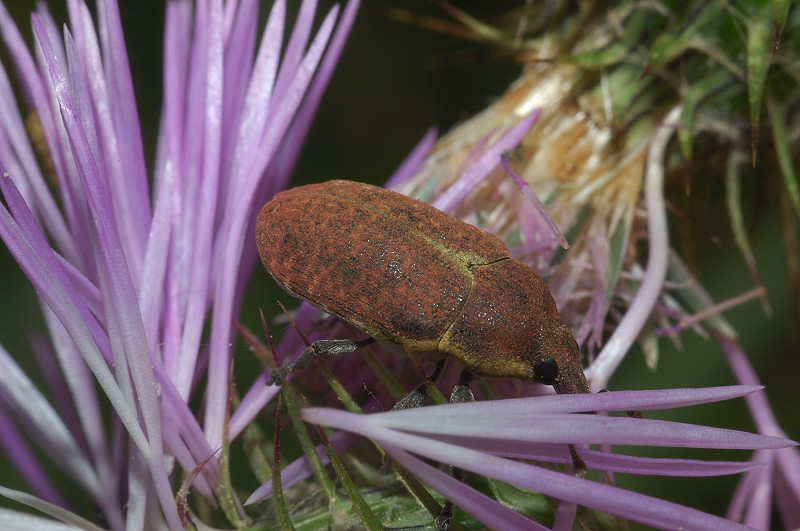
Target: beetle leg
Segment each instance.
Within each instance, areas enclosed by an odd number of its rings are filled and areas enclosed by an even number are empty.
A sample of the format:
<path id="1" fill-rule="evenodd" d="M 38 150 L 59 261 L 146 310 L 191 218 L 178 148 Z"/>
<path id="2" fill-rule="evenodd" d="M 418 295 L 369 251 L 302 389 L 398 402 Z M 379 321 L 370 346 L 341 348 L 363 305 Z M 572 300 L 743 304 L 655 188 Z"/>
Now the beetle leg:
<path id="1" fill-rule="evenodd" d="M 427 388 L 425 384 L 421 384 L 413 390 L 407 394 L 392 407 L 392 410 L 398 410 L 409 409 L 423 406 L 428 394 Z M 444 367 L 446 358 L 437 362 L 435 369 L 428 378 L 435 383 L 438 379 Z M 391 463 L 385 454 L 380 467 L 381 472 L 385 474 L 390 471 Z"/>
<path id="2" fill-rule="evenodd" d="M 271 371 L 270 376 L 265 385 L 278 385 L 282 384 L 290 373 L 297 369 L 305 368 L 316 356 L 340 356 L 349 354 L 376 341 L 373 337 L 369 337 L 359 341 L 348 339 L 318 340 L 313 343 L 302 352 L 296 361 L 285 363 L 280 367 Z"/>
<path id="3" fill-rule="evenodd" d="M 473 376 L 468 370 L 464 369 L 461 373 L 459 380 L 452 392 L 450 398 L 450 403 L 462 403 L 475 401 L 474 395 L 469 385 Z M 441 531 L 449 528 L 453 515 L 453 503 L 446 498 L 444 504 L 435 522 L 436 529 Z M 461 481 L 463 477 L 463 470 L 456 467 L 451 467 L 451 473 L 453 478 Z"/>
<path id="4" fill-rule="evenodd" d="M 472 378 L 472 374 L 464 368 L 461 374 L 458 381 L 451 394 L 450 403 L 457 403 L 474 402 L 475 398 L 469 386 Z"/>
<path id="5" fill-rule="evenodd" d="M 587 468 L 585 462 L 580 458 L 573 444 L 569 444 L 568 447 L 572 461 L 573 467 L 573 472 L 575 477 L 582 479 L 586 476 L 587 472 Z"/>
<path id="6" fill-rule="evenodd" d="M 392 407 L 392 410 L 400 410 L 414 408 L 423 406 L 426 398 L 428 397 L 428 392 L 426 384 L 423 383 L 408 393 Z M 437 364 L 434 370 L 429 377 L 429 380 L 435 383 L 438 379 L 444 367 L 446 360 L 446 358 L 437 362 Z"/>

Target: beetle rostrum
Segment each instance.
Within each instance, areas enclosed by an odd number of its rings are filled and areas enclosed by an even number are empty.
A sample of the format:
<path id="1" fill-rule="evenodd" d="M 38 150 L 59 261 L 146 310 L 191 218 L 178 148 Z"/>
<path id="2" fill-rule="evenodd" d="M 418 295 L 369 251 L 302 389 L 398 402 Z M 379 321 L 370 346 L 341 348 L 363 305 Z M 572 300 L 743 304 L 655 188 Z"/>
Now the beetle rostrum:
<path id="1" fill-rule="evenodd" d="M 471 374 L 490 377 L 513 377 L 552 385 L 557 393 L 590 392 L 580 361 L 579 349 L 571 331 L 561 318 L 547 286 L 531 267 L 512 257 L 506 245 L 496 237 L 417 200 L 367 184 L 338 180 L 289 189 L 278 194 L 261 209 L 256 226 L 257 245 L 263 265 L 284 290 L 351 324 L 380 341 L 396 344 L 406 351 L 435 360 L 456 357 Z M 351 351 L 366 343 L 357 342 Z"/>

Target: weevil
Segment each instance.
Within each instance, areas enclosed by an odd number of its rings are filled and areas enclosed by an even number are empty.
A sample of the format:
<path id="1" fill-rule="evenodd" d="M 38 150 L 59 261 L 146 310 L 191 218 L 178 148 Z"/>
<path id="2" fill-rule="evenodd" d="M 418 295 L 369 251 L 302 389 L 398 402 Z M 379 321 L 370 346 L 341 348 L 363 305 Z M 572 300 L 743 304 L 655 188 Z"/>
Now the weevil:
<path id="1" fill-rule="evenodd" d="M 473 400 L 468 386 L 471 376 L 510 377 L 552 385 L 557 393 L 589 393 L 590 389 L 582 369 L 578 344 L 559 314 L 546 284 L 530 266 L 512 257 L 507 246 L 499 238 L 420 201 L 378 187 L 350 181 L 336 180 L 294 188 L 279 193 L 261 209 L 256 226 L 256 241 L 262 264 L 283 289 L 365 332 L 369 337 L 360 341 L 341 339 L 317 341 L 294 362 L 273 371 L 272 380 L 280 382 L 291 370 L 306 364 L 316 355 L 343 355 L 377 340 L 399 346 L 404 351 L 439 362 L 431 378 L 434 382 L 447 358 L 456 358 L 465 368 L 451 401 Z M 425 395 L 422 385 L 395 406 L 402 408 L 421 405 Z M 576 470 L 583 465 L 570 446 Z M 437 527 L 447 526 L 440 515 Z"/>
<path id="2" fill-rule="evenodd" d="M 284 290 L 347 322 L 378 340 L 400 346 L 405 351 L 435 360 L 453 357 L 460 361 L 468 372 L 478 376 L 519 378 L 553 386 L 557 393 L 590 393 L 581 365 L 579 349 L 571 331 L 561 318 L 546 284 L 530 266 L 512 257 L 506 245 L 495 236 L 420 201 L 378 187 L 350 181 L 336 180 L 293 188 L 279 193 L 261 209 L 256 226 L 257 247 L 264 267 Z M 361 346 L 350 340 L 321 341 L 315 350 L 335 355 Z"/>

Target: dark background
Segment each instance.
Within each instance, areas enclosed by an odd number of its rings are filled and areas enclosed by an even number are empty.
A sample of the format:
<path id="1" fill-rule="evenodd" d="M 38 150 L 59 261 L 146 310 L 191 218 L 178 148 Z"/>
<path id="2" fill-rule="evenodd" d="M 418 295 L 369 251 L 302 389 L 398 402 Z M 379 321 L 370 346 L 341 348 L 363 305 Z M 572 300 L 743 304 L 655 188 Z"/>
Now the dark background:
<path id="1" fill-rule="evenodd" d="M 435 5 L 426 1 L 363 1 L 357 21 L 326 95 L 295 174 L 294 184 L 338 178 L 381 183 L 388 177 L 430 126 L 436 125 L 442 133 L 484 108 L 517 77 L 520 67 L 511 60 L 491 60 L 487 48 L 398 22 L 388 15 L 392 6 L 447 18 Z M 752 359 L 780 421 L 790 437 L 800 440 L 800 416 L 797 412 L 797 380 L 800 375 L 800 353 L 796 301 L 792 301 L 779 233 L 776 184 L 771 185 L 772 193 L 764 193 L 764 182 L 779 179 L 761 167 L 745 178 L 743 197 L 760 196 L 760 204 L 746 212 L 751 239 L 773 313 L 769 319 L 758 302 L 751 302 L 724 313 L 740 333 L 743 346 Z M 657 372 L 649 372 L 637 350 L 633 350 L 610 385 L 614 389 L 708 386 L 734 383 L 717 344 L 684 332 L 682 350 L 675 350 L 667 340 L 661 340 L 662 353 Z M 163 2 L 120 2 L 150 166 L 160 110 Z M 704 219 L 698 220 L 704 231 L 719 236 L 720 246 L 709 244 L 699 249 L 701 280 L 717 301 L 728 299 L 754 287 L 731 237 L 720 176 L 710 176 L 712 193 Z M 44 330 L 32 290 L 4 248 L 0 253 L 0 343 L 35 376 L 28 335 Z M 619 478 L 621 484 L 722 515 L 737 478 L 707 479 Z M 753 429 L 741 400 L 724 404 L 684 409 L 670 414 L 679 420 L 732 428 Z M 257 306 L 272 309 L 276 298 L 292 303 L 287 295 L 279 294 L 258 269 L 241 318 L 256 327 Z M 520 3 L 516 1 L 486 2 L 476 0 L 454 2 L 461 8 L 485 21 Z M 7 7 L 29 35 L 26 17 L 34 5 L 33 0 L 11 2 Z M 62 2 L 50 1 L 57 20 L 65 20 Z M 3 485 L 22 488 L 3 472 Z M 322 1 L 319 12 L 324 14 L 332 2 Z M 440 58 L 461 58 L 435 67 Z M 673 227 L 683 221 L 670 217 Z M 0 458 L 0 471 L 9 465 Z"/>

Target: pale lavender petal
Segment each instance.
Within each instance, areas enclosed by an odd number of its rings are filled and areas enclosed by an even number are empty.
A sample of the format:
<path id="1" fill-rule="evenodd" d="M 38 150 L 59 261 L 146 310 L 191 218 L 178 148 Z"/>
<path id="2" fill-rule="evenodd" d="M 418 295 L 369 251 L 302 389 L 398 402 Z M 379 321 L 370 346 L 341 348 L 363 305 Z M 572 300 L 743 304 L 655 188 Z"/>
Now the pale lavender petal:
<path id="1" fill-rule="evenodd" d="M 553 525 L 553 531 L 571 531 L 573 528 L 575 518 L 577 511 L 577 504 L 575 503 L 561 501 L 558 505 Z"/>
<path id="2" fill-rule="evenodd" d="M 239 126 L 237 144 L 227 188 L 231 193 L 223 193 L 224 208 L 221 223 L 218 224 L 214 260 L 218 268 L 215 274 L 221 281 L 215 286 L 216 290 L 209 343 L 208 396 L 204 426 L 207 438 L 214 446 L 221 445 L 228 391 L 231 324 L 235 318 L 233 309 L 239 284 L 237 275 L 244 245 L 244 223 L 249 220 L 250 204 L 257 182 L 253 175 L 261 175 L 272 152 L 257 166 L 252 165 L 259 149 L 258 145 L 264 129 L 270 127 L 267 120 L 270 101 L 280 55 L 285 5 L 281 0 L 274 4 L 270 14 L 248 88 L 242 116 L 243 121 Z"/>
<path id="3" fill-rule="evenodd" d="M 289 87 L 291 78 L 301 62 L 307 47 L 317 9 L 317 0 L 304 0 L 301 4 L 289 39 L 281 58 L 279 71 L 276 79 L 273 97 L 275 101 L 281 101 Z"/>
<path id="4" fill-rule="evenodd" d="M 16 511 L 0 510 L 0 528 L 10 529 L 13 524 L 13 529 L 24 529 L 48 531 L 75 531 L 79 530 L 92 531 L 105 531 L 93 523 L 82 518 L 58 506 L 24 492 L 6 488 L 0 486 L 0 495 L 28 506 L 56 518 L 58 522 Z M 65 522 L 65 524 L 58 523 Z"/>
<path id="5" fill-rule="evenodd" d="M 412 418 L 429 419 L 444 418 L 459 412 L 486 417 L 509 415 L 518 416 L 528 416 L 557 413 L 578 413 L 590 411 L 604 411 L 657 410 L 711 403 L 745 396 L 763 390 L 762 386 L 735 385 L 718 387 L 650 390 L 618 391 L 590 394 L 550 395 L 533 397 L 454 404 L 391 412 L 387 412 L 387 418 L 399 414 Z"/>
<path id="6" fill-rule="evenodd" d="M 688 459 L 651 458 L 625 455 L 581 448 L 580 455 L 589 469 L 644 475 L 657 475 L 683 477 L 702 477 L 737 474 L 764 466 L 764 462 L 748 461 L 707 461 Z M 503 440 L 499 443 L 496 439 L 461 436 L 452 437 L 432 435 L 435 439 L 458 444 L 471 449 L 503 457 L 567 464 L 571 464 L 572 460 L 565 444 L 535 443 L 526 440 Z"/>
<path id="7" fill-rule="evenodd" d="M 594 391 L 607 387 L 608 381 L 631 346 L 639 335 L 661 295 L 666 276 L 669 253 L 668 227 L 665 210 L 663 181 L 665 164 L 663 159 L 667 144 L 674 132 L 674 124 L 678 123 L 682 107 L 678 106 L 670 111 L 664 119 L 662 127 L 652 138 L 648 151 L 644 190 L 646 209 L 648 217 L 648 260 L 645 274 L 633 300 L 627 308 L 624 316 L 589 369 L 585 373 Z"/>
<path id="8" fill-rule="evenodd" d="M 198 125 L 198 137 L 202 138 L 201 153 L 187 154 L 187 158 L 201 162 L 200 181 L 188 185 L 195 190 L 186 196 L 184 238 L 190 244 L 186 254 L 189 270 L 183 274 L 188 276 L 187 296 L 181 352 L 175 373 L 171 375 L 185 400 L 188 395 L 195 373 L 197 358 L 206 314 L 209 306 L 208 291 L 211 280 L 213 237 L 217 212 L 208 206 L 216 204 L 219 191 L 221 174 L 220 161 L 223 80 L 222 5 L 214 0 L 206 11 L 208 20 L 198 26 L 207 29 L 208 34 L 196 38 L 208 41 L 204 44 L 200 43 L 197 49 L 205 51 L 205 57 L 198 58 L 205 64 L 197 69 L 206 76 L 200 83 L 204 92 L 203 113 L 198 113 L 205 121 Z"/>
<path id="9" fill-rule="evenodd" d="M 122 27 L 120 21 L 117 3 L 106 0 L 98 3 L 103 55 L 105 59 L 106 78 L 109 82 L 108 92 L 114 129 L 113 133 L 118 142 L 119 164 L 124 170 L 125 187 L 121 194 L 126 196 L 120 207 L 120 213 L 132 226 L 122 232 L 128 235 L 127 242 L 135 251 L 137 256 L 142 256 L 150 217 L 150 206 L 147 174 L 139 118 Z"/>
<path id="10" fill-rule="evenodd" d="M 366 416 L 320 408 L 303 410 L 301 415 L 305 421 L 326 426 L 347 429 L 361 434 L 375 441 L 394 455 L 400 449 L 482 475 L 504 481 L 548 495 L 662 529 L 684 528 L 699 529 L 743 529 L 740 525 L 706 513 L 611 486 L 580 479 L 573 476 L 489 455 L 439 441 L 377 426 L 371 419 L 382 414 Z M 457 496 L 447 493 L 450 499 L 461 506 L 465 505 Z M 413 473 L 418 471 L 414 468 L 409 468 Z"/>
<path id="11" fill-rule="evenodd" d="M 535 208 L 541 221 L 547 228 L 551 236 L 556 240 L 558 240 L 562 248 L 567 249 L 569 246 L 565 237 L 550 215 L 542 202 L 535 193 L 530 185 L 519 176 L 511 167 L 505 157 L 501 157 L 501 164 L 508 175 L 512 177 L 516 186 L 523 195 Z M 527 242 L 536 241 L 533 234 L 528 234 Z M 545 231 L 537 231 L 538 236 Z M 523 229 L 529 224 L 522 224 Z"/>
<path id="12" fill-rule="evenodd" d="M 165 315 L 167 310 L 164 306 L 164 288 L 166 279 L 170 240 L 172 233 L 172 212 L 173 202 L 172 193 L 174 181 L 172 171 L 168 168 L 156 185 L 157 189 L 154 210 L 143 263 L 143 277 L 140 287 L 138 300 L 148 344 L 156 344 L 159 340 L 159 333 L 163 331 L 164 337 L 160 339 L 167 339 L 175 321 L 166 319 Z M 177 341 L 166 342 L 162 350 L 162 363 L 164 363 L 164 351 L 171 351 Z M 165 330 L 160 330 L 163 324 Z"/>
<path id="13" fill-rule="evenodd" d="M 30 435 L 35 438 L 45 451 L 52 455 L 59 455 L 59 463 L 68 474 L 88 492 L 96 500 L 101 501 L 104 497 L 104 491 L 95 471 L 83 454 L 72 436 L 56 412 L 5 350 L 0 346 L 0 391 L 5 402 L 14 410 L 16 415 L 28 422 L 31 430 Z"/>
<path id="14" fill-rule="evenodd" d="M 504 414 L 489 416 L 453 411 L 427 419 L 424 415 L 403 415 L 407 410 L 416 413 L 413 409 L 383 413 L 369 416 L 376 426 L 422 434 L 436 435 L 445 440 L 456 441 L 463 436 L 497 441 L 512 440 L 547 443 L 606 444 L 733 449 L 781 448 L 797 444 L 787 439 L 724 429 L 666 421 L 597 415 L 553 414 L 522 415 Z M 424 409 L 442 409 L 450 406 L 430 406 Z"/>
<path id="15" fill-rule="evenodd" d="M 775 467 L 775 495 L 780 516 L 785 529 L 800 529 L 800 476 L 796 473 L 800 468 L 800 456 L 795 448 L 789 448 L 776 451 L 777 455 Z"/>
<path id="16" fill-rule="evenodd" d="M 224 134 L 222 139 L 223 167 L 230 167 L 237 138 L 237 128 L 242 118 L 241 114 L 248 86 L 248 80 L 254 60 L 260 4 L 259 0 L 247 0 L 239 2 L 226 2 L 224 29 L 225 54 L 224 61 L 225 74 L 224 84 L 225 90 L 222 115 L 224 121 L 222 127 Z"/>

